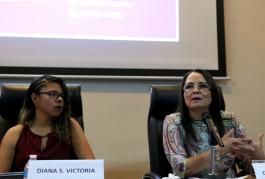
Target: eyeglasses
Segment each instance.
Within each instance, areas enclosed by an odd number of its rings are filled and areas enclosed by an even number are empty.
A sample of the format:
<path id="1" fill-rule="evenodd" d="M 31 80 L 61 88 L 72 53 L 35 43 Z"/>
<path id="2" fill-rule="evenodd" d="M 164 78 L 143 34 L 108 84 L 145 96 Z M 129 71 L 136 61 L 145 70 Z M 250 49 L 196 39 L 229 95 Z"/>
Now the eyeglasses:
<path id="1" fill-rule="evenodd" d="M 199 91 L 205 91 L 203 92 L 208 91 L 211 89 L 210 85 L 206 84 L 208 83 L 202 82 L 197 84 L 191 83 L 189 83 L 185 84 L 183 88 L 184 92 L 189 92 L 194 90 L 195 88 L 196 86 Z"/>
<path id="2" fill-rule="evenodd" d="M 44 94 L 48 96 L 49 96 L 50 100 L 51 99 L 57 100 L 60 96 L 63 100 L 65 97 L 64 93 L 59 93 L 55 91 L 49 91 L 47 92 L 38 92 L 38 94 Z"/>

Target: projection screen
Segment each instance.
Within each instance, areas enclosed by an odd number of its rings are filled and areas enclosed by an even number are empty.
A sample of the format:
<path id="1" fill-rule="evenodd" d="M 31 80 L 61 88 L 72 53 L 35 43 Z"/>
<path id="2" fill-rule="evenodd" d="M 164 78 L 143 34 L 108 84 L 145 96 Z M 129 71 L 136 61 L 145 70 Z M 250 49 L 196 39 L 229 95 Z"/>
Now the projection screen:
<path id="1" fill-rule="evenodd" d="M 36 74 L 49 74 L 60 75 L 112 77 L 138 77 L 142 78 L 149 77 L 176 77 L 181 76 L 188 70 L 196 68 L 208 69 L 216 77 L 226 77 L 225 45 L 223 0 L 215 0 L 139 0 L 0 0 L 0 71 L 1 75 L 15 74 L 19 75 Z"/>

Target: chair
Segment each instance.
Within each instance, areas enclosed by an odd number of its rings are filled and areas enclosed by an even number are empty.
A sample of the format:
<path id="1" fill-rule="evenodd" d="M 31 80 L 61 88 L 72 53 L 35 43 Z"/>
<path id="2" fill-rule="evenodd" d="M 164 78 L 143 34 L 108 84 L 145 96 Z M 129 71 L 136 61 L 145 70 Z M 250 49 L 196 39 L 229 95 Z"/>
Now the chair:
<path id="1" fill-rule="evenodd" d="M 169 173 L 172 173 L 172 169 L 166 157 L 164 152 L 162 135 L 163 131 L 163 122 L 166 115 L 173 113 L 177 111 L 179 106 L 179 100 L 180 96 L 179 95 L 181 86 L 177 86 L 173 85 L 169 86 L 161 85 L 152 85 L 151 88 L 151 96 L 149 112 L 148 117 L 148 136 L 149 146 L 150 168 L 150 172 L 146 173 L 143 177 L 143 179 L 160 179 L 163 177 L 168 176 Z M 221 89 L 218 85 L 218 89 L 220 93 L 220 100 L 221 110 L 225 110 L 225 104 Z"/>
<path id="2" fill-rule="evenodd" d="M 220 99 L 219 97 L 220 101 L 220 109 L 224 111 L 225 111 L 225 101 L 223 95 L 222 90 L 220 86 L 217 86 L 218 88 L 219 93 L 220 97 L 219 95 Z"/>
<path id="3" fill-rule="evenodd" d="M 173 86 L 152 85 L 151 88 L 151 96 L 150 107 L 148 117 L 148 136 L 149 146 L 150 168 L 150 172 L 145 174 L 143 178 L 146 179 L 160 179 L 163 177 L 168 175 L 168 173 L 172 173 L 171 167 L 165 155 L 163 147 L 163 141 L 162 137 L 163 123 L 166 115 L 176 112 L 178 107 L 179 101 L 179 96 L 180 86 Z"/>
<path id="4" fill-rule="evenodd" d="M 28 84 L 3 84 L 1 89 L 0 106 L 0 143 L 1 143 L 3 137 L 8 129 L 13 126 L 17 124 L 19 112 L 23 104 L 24 99 L 26 94 L 26 92 L 29 86 Z M 83 122 L 83 117 L 81 93 L 81 86 L 78 84 L 67 84 L 67 87 L 69 91 L 70 102 L 72 114 L 72 116 L 76 118 L 82 128 L 83 129 L 84 129 Z"/>

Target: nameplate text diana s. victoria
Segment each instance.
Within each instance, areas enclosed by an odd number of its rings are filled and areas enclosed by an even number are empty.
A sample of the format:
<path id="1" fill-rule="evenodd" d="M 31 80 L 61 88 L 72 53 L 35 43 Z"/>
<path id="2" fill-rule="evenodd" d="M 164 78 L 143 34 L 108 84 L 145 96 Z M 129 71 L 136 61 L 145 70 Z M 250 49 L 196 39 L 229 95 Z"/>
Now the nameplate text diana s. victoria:
<path id="1" fill-rule="evenodd" d="M 28 168 L 28 179 L 104 179 L 104 161 L 102 160 L 32 160 L 34 161 L 29 161 Z"/>

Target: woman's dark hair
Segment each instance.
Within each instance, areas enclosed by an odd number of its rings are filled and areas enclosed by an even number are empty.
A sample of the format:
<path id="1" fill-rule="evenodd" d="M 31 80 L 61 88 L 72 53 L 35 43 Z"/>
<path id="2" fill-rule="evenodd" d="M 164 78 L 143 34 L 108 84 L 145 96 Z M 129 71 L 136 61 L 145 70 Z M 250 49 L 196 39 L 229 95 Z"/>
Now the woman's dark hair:
<path id="1" fill-rule="evenodd" d="M 216 125 L 221 136 L 225 135 L 224 134 L 224 125 L 221 116 L 221 105 L 220 92 L 217 86 L 212 77 L 207 71 L 200 69 L 197 69 L 190 71 L 184 75 L 181 87 L 180 102 L 180 106 L 181 122 L 183 126 L 186 133 L 187 138 L 191 138 L 190 137 L 196 141 L 197 141 L 194 130 L 192 126 L 192 120 L 189 114 L 189 110 L 187 106 L 186 105 L 184 98 L 184 92 L 183 87 L 185 84 L 187 77 L 193 72 L 201 74 L 206 81 L 209 86 L 210 86 L 210 90 L 212 95 L 212 99 L 211 103 L 209 107 L 209 112 L 213 120 Z"/>
<path id="2" fill-rule="evenodd" d="M 40 77 L 33 80 L 30 85 L 27 91 L 23 106 L 21 108 L 19 117 L 20 119 L 20 123 L 24 125 L 31 125 L 35 115 L 35 105 L 31 97 L 33 93 L 38 94 L 42 91 L 40 90 L 47 85 L 49 83 L 57 83 L 61 86 L 64 96 L 64 104 L 63 109 L 61 113 L 57 118 L 53 120 L 52 127 L 53 132 L 62 140 L 70 144 L 71 138 L 70 136 L 71 132 L 71 123 L 70 119 L 71 115 L 69 97 L 67 88 L 64 81 L 60 78 L 53 76 L 47 75 L 45 75 Z"/>

